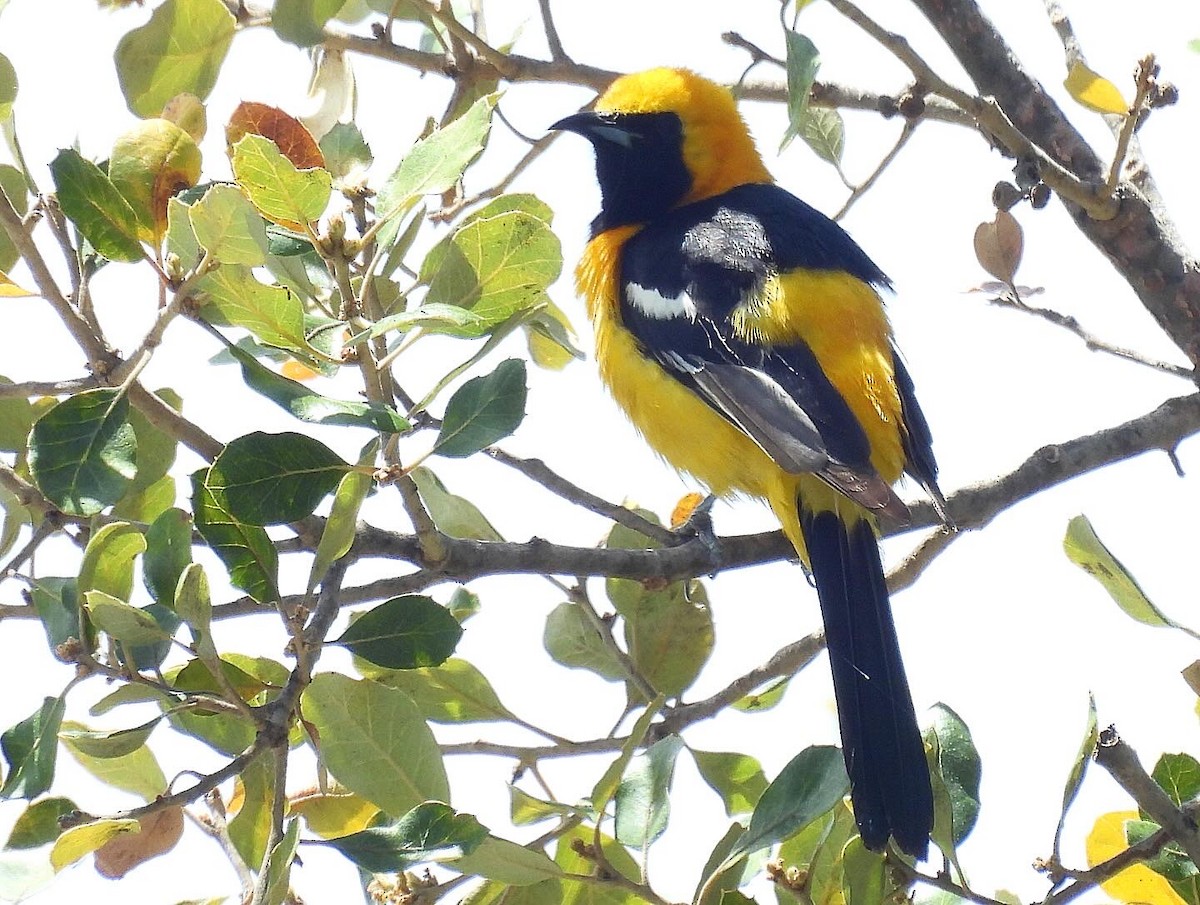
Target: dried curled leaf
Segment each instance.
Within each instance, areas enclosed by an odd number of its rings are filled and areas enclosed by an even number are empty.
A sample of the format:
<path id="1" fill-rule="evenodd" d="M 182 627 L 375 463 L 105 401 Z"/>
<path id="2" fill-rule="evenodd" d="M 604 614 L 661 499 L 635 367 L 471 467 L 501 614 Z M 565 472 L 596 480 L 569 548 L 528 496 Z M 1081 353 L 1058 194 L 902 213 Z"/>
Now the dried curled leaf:
<path id="1" fill-rule="evenodd" d="M 1023 231 L 1018 221 L 1007 211 L 997 211 L 994 221 L 981 223 L 976 229 L 974 237 L 974 244 L 977 260 L 988 273 L 1007 284 L 1011 284 L 1021 261 L 1023 253 Z"/>
<path id="2" fill-rule="evenodd" d="M 153 813 L 139 820 L 141 832 L 118 835 L 110 839 L 94 853 L 96 871 L 103 876 L 112 879 L 121 878 L 136 866 L 170 851 L 178 842 L 184 829 L 184 816 L 182 807 L 170 807 Z"/>

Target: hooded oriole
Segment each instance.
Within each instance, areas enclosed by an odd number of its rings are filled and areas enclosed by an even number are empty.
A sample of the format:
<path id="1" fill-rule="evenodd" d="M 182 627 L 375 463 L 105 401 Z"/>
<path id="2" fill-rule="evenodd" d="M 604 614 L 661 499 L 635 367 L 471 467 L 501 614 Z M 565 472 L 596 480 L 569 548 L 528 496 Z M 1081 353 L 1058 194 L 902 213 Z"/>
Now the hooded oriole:
<path id="1" fill-rule="evenodd" d="M 890 286 L 886 276 L 837 224 L 773 183 L 729 91 L 690 71 L 663 68 L 621 77 L 600 97 L 593 111 L 568 116 L 553 127 L 585 136 L 594 147 L 602 205 L 575 276 L 595 328 L 597 361 L 603 381 L 650 445 L 677 469 L 699 479 L 715 494 L 743 493 L 767 501 L 815 582 L 821 604 L 855 818 L 866 846 L 881 851 L 890 836 L 909 855 L 925 856 L 932 824 L 932 796 L 924 749 L 902 663 L 877 544 L 877 520 L 906 521 L 909 511 L 890 486 L 908 471 L 939 501 L 929 427 L 916 402 L 912 382 L 897 352 L 877 288 Z"/>

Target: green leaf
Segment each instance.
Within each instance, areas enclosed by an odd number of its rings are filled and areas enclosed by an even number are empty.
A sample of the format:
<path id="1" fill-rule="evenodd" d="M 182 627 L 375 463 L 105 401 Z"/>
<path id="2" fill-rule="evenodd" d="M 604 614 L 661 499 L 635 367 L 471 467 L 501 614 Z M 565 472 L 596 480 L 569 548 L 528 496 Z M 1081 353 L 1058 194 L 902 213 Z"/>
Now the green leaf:
<path id="1" fill-rule="evenodd" d="M 843 118 L 838 110 L 831 108 L 809 106 L 801 116 L 799 135 L 806 144 L 822 159 L 836 167 L 840 167 L 845 145 L 845 127 Z"/>
<path id="2" fill-rule="evenodd" d="M 1089 703 L 1084 735 L 1064 787 L 1060 815 L 1056 828 L 1053 847 L 1055 855 L 1059 852 L 1061 836 L 1069 808 L 1074 801 L 1081 787 L 1083 780 L 1096 748 L 1099 732 L 1097 711 L 1094 694 L 1089 693 Z"/>
<path id="3" fill-rule="evenodd" d="M 0 735 L 0 750 L 8 766 L 3 785 L 0 789 L 0 799 L 24 798 L 33 799 L 47 791 L 53 782 L 56 762 L 57 738 L 65 707 L 65 695 L 56 698 L 46 697 L 40 707 L 32 714 L 9 728 Z"/>
<path id="4" fill-rule="evenodd" d="M 534 796 L 515 786 L 510 786 L 510 819 L 514 825 L 521 826 L 533 824 L 548 819 L 566 816 L 578 813 L 578 809 L 562 803 L 545 801 Z"/>
<path id="5" fill-rule="evenodd" d="M 49 645 L 52 650 L 70 639 L 83 640 L 79 618 L 79 604 L 76 578 L 44 578 L 35 579 L 31 591 L 32 601 L 45 631 Z"/>
<path id="6" fill-rule="evenodd" d="M 884 856 L 866 849 L 860 837 L 849 841 L 843 851 L 843 888 L 846 902 L 852 902 L 858 905 L 883 905 L 896 899 L 887 896 L 887 881 Z"/>
<path id="7" fill-rule="evenodd" d="M 448 457 L 466 457 L 513 433 L 524 418 L 527 391 L 524 361 L 517 359 L 506 359 L 491 374 L 469 380 L 461 386 L 448 402 L 434 450 L 438 453 Z"/>
<path id="8" fill-rule="evenodd" d="M 242 523 L 233 517 L 214 496 L 206 485 L 209 469 L 203 469 L 191 474 L 193 511 L 197 530 L 226 566 L 233 584 L 261 603 L 268 604 L 280 598 L 277 586 L 278 555 L 272 542 L 263 528 Z"/>
<path id="9" fill-rule="evenodd" d="M 163 512 L 148 528 L 145 535 L 145 555 L 143 559 L 143 575 L 146 586 L 154 600 L 174 609 L 176 588 L 183 572 L 191 562 L 192 519 L 190 514 L 179 509 L 172 508 Z M 129 594 L 119 594 L 110 591 L 115 596 L 128 598 Z"/>
<path id="10" fill-rule="evenodd" d="M 505 721 L 515 719 L 513 715 L 502 703 L 488 680 L 477 668 L 465 660 L 450 658 L 439 666 L 402 670 L 377 670 L 364 663 L 360 668 L 370 678 L 404 692 L 414 701 L 424 719 L 435 722 L 450 723 Z"/>
<path id="11" fill-rule="evenodd" d="M 519 312 L 529 310 L 546 301 L 546 290 L 560 275 L 562 267 L 561 246 L 548 221 L 526 210 L 506 210 L 496 207 L 508 201 L 508 196 L 493 201 L 489 208 L 500 211 L 491 216 L 473 218 L 432 249 L 421 266 L 420 278 L 429 284 L 428 300 L 432 303 L 455 305 L 469 310 L 482 321 L 482 328 L 487 331 Z"/>
<path id="12" fill-rule="evenodd" d="M 335 15 L 344 4 L 346 0 L 280 0 L 274 7 L 271 17 L 271 25 L 278 37 L 287 42 L 304 47 L 320 44 L 325 38 L 323 29 L 326 22 Z"/>
<path id="13" fill-rule="evenodd" d="M 543 636 L 543 646 L 554 661 L 569 668 L 586 669 L 610 681 L 622 681 L 629 676 L 615 653 L 604 641 L 600 633 L 591 622 L 578 604 L 563 601 L 548 615 Z"/>
<path id="14" fill-rule="evenodd" d="M 167 205 L 167 229 L 165 246 L 167 253 L 177 256 L 185 272 L 195 267 L 201 259 L 201 250 L 190 222 L 190 206 L 178 197 L 171 197 Z"/>
<path id="15" fill-rule="evenodd" d="M 0 121 L 6 121 L 11 117 L 13 105 L 18 93 L 18 77 L 15 69 L 7 56 L 0 54 Z"/>
<path id="16" fill-rule="evenodd" d="M 832 746 L 812 746 L 801 752 L 789 762 L 763 793 L 752 815 L 746 832 L 729 857 L 752 853 L 787 838 L 833 808 L 849 791 L 849 783 L 840 749 Z"/>
<path id="17" fill-rule="evenodd" d="M 147 549 L 147 541 L 141 530 L 125 522 L 113 522 L 103 526 L 93 533 L 86 546 L 80 566 L 77 590 L 84 595 L 93 590 L 101 591 L 114 598 L 128 599 L 132 591 L 135 558 Z"/>
<path id="18" fill-rule="evenodd" d="M 373 484 L 373 476 L 359 471 L 350 471 L 342 477 L 334 493 L 334 499 L 329 516 L 326 520 L 313 562 L 308 583 L 310 592 L 321 582 L 332 565 L 349 551 L 355 538 L 358 513 Z M 360 459 L 359 466 L 364 464 Z"/>
<path id="19" fill-rule="evenodd" d="M 335 179 L 344 179 L 354 172 L 367 169 L 373 163 L 373 155 L 360 130 L 354 123 L 339 123 L 332 127 L 319 142 L 319 147 L 325 159 L 327 168 Z"/>
<path id="20" fill-rule="evenodd" d="M 145 611 L 122 601 L 102 591 L 93 590 L 85 593 L 90 620 L 97 629 L 106 633 L 115 640 L 132 645 L 148 645 L 170 638 L 170 634 L 164 631 L 154 617 Z"/>
<path id="21" fill-rule="evenodd" d="M 233 171 L 238 184 L 245 190 L 254 206 L 267 219 L 303 234 L 308 225 L 320 218 L 329 202 L 332 186 L 331 175 L 322 168 L 298 169 L 279 149 L 274 141 L 249 132 L 235 143 L 232 159 Z"/>
<path id="22" fill-rule="evenodd" d="M 451 304 L 428 303 L 381 318 L 369 329 L 350 338 L 346 345 L 352 345 L 369 338 L 374 338 L 392 331 L 406 332 L 419 327 L 426 333 L 443 334 L 460 337 L 476 337 L 485 334 L 490 325 L 483 317 L 467 309 Z"/>
<path id="23" fill-rule="evenodd" d="M 44 798 L 29 805 L 14 822 L 8 839 L 4 845 L 4 849 L 33 849 L 54 841 L 62 832 L 58 819 L 72 813 L 78 809 L 76 804 L 70 799 L 61 797 Z"/>
<path id="24" fill-rule="evenodd" d="M 28 509 L 20 503 L 16 495 L 4 487 L 0 487 L 0 535 L 0 558 L 5 557 L 14 546 L 23 527 L 32 525 L 32 516 Z"/>
<path id="25" fill-rule="evenodd" d="M 241 807 L 237 813 L 228 823 L 229 838 L 245 864 L 260 865 L 265 857 L 272 829 L 272 810 L 275 780 L 273 759 L 265 752 L 255 757 L 239 775 L 240 785 L 243 793 Z"/>
<path id="26" fill-rule="evenodd" d="M 244 192 L 234 185 L 215 184 L 206 191 L 203 197 L 192 205 L 189 211 L 189 219 L 199 245 L 217 261 L 224 264 L 260 265 L 266 262 L 268 242 L 263 220 Z"/>
<path id="27" fill-rule="evenodd" d="M 935 779 L 943 785 L 949 796 L 951 825 L 938 829 L 950 831 L 935 833 L 935 840 L 947 853 L 962 842 L 974 827 L 980 806 L 979 791 L 981 772 L 981 760 L 968 728 L 959 715 L 946 705 L 939 703 L 932 708 L 932 721 L 925 734 L 936 738 Z"/>
<path id="28" fill-rule="evenodd" d="M 448 866 L 469 875 L 474 875 L 504 883 L 512 887 L 525 887 L 563 875 L 562 869 L 542 851 L 522 846 L 508 840 L 487 835 L 475 849 L 451 861 Z"/>
<path id="29" fill-rule="evenodd" d="M 1089 520 L 1083 514 L 1070 519 L 1063 544 L 1067 557 L 1099 582 L 1123 611 L 1132 618 L 1144 624 L 1157 627 L 1170 627 L 1182 630 L 1195 637 L 1200 637 L 1194 632 L 1170 620 L 1150 601 L 1135 579 L 1098 538 Z"/>
<path id="30" fill-rule="evenodd" d="M 531 359 L 540 367 L 549 370 L 561 370 L 574 360 L 586 360 L 586 354 L 577 346 L 575 332 L 566 314 L 552 302 L 546 300 L 543 307 L 524 327 Z"/>
<path id="31" fill-rule="evenodd" d="M 119 686 L 112 692 L 102 698 L 89 708 L 89 713 L 93 716 L 100 716 L 124 705 L 145 703 L 149 702 L 173 704 L 176 700 L 161 690 L 137 684 L 127 684 Z"/>
<path id="32" fill-rule="evenodd" d="M 193 639 L 193 647 L 197 656 L 211 671 L 220 668 L 220 661 L 210 633 L 212 607 L 209 583 L 202 566 L 198 563 L 190 563 L 185 566 L 178 579 L 176 587 L 172 592 L 177 613 L 189 626 Z"/>
<path id="33" fill-rule="evenodd" d="M 282 286 L 269 286 L 258 281 L 249 268 L 239 265 L 225 265 L 203 276 L 194 284 L 197 297 L 204 303 L 199 315 L 216 326 L 233 325 L 249 330 L 264 344 L 293 352 L 303 360 L 324 357 L 308 342 L 303 307 L 300 298 Z"/>
<path id="34" fill-rule="evenodd" d="M 1200 796 L 1200 761 L 1186 753 L 1168 754 L 1161 755 L 1151 775 L 1155 782 L 1165 791 L 1176 806 L 1180 807 Z"/>
<path id="35" fill-rule="evenodd" d="M 790 677 L 785 677 L 774 681 L 762 690 L 749 693 L 731 705 L 737 711 L 748 713 L 763 712 L 776 706 L 782 699 L 790 683 Z"/>
<path id="36" fill-rule="evenodd" d="M 809 96 L 821 63 L 819 51 L 807 36 L 789 29 L 785 31 L 786 49 L 786 65 L 788 96 L 787 106 L 789 125 L 781 142 L 780 150 L 786 148 L 796 136 L 802 132 L 804 115 L 809 108 Z"/>
<path id="37" fill-rule="evenodd" d="M 474 851 L 488 835 L 488 830 L 474 816 L 458 813 L 448 805 L 437 801 L 428 801 L 420 804 L 389 826 L 375 827 L 321 843 L 334 847 L 361 868 L 372 873 L 400 872 L 423 862 L 444 862 Z"/>
<path id="38" fill-rule="evenodd" d="M 620 609 L 625 623 L 624 631 L 627 649 L 636 669 L 657 691 L 675 697 L 691 686 L 711 654 L 714 642 L 714 627 L 706 589 L 698 580 L 671 583 L 662 590 L 638 584 L 633 601 Z"/>
<path id="39" fill-rule="evenodd" d="M 26 397 L 8 397 L 0 399 L 0 451 L 12 452 L 23 451 L 26 447 L 29 433 L 35 419 L 34 407 Z M 12 381 L 0 375 L 0 386 L 12 386 Z M 0 261 L 0 270 L 5 269 Z"/>
<path id="40" fill-rule="evenodd" d="M 120 730 L 93 730 L 81 727 L 77 728 L 65 728 L 59 731 L 59 737 L 63 742 L 72 746 L 74 750 L 96 759 L 111 759 L 127 756 L 145 745 L 147 740 L 162 718 L 158 716 L 139 726 Z"/>
<path id="41" fill-rule="evenodd" d="M 72 149 L 64 149 L 58 153 L 50 167 L 59 204 L 65 216 L 75 224 L 100 255 L 111 260 L 129 262 L 141 260 L 145 256 L 139 238 L 138 216 L 105 172 Z"/>
<path id="42" fill-rule="evenodd" d="M 497 99 L 497 95 L 489 95 L 478 100 L 461 116 L 448 125 L 415 143 L 401 163 L 380 189 L 375 209 L 384 212 L 383 219 L 390 220 L 409 208 L 420 196 L 443 193 L 457 183 L 465 169 L 483 149 L 490 126 L 491 114 Z"/>
<path id="43" fill-rule="evenodd" d="M 137 408 L 129 408 L 128 419 L 136 437 L 137 447 L 136 460 L 137 472 L 117 507 L 125 506 L 133 495 L 141 494 L 161 481 L 168 473 L 175 461 L 179 441 L 154 424 Z M 177 412 L 182 411 L 182 398 L 171 388 L 160 388 L 153 393 L 164 403 Z M 174 504 L 173 494 L 169 506 Z"/>
<path id="44" fill-rule="evenodd" d="M 451 537 L 484 541 L 503 541 L 502 537 L 477 507 L 467 499 L 450 493 L 434 472 L 423 465 L 411 471 L 410 475 L 417 487 L 423 503 L 438 530 Z"/>
<path id="45" fill-rule="evenodd" d="M 814 860 L 820 852 L 836 823 L 835 816 L 842 811 L 849 815 L 849 809 L 843 805 L 812 822 L 805 828 L 794 834 L 782 843 L 777 850 L 776 859 L 785 872 L 791 872 L 795 875 L 802 876 L 809 873 Z M 777 888 L 776 892 L 779 905 L 795 905 L 795 897 Z M 857 833 L 857 828 L 850 817 L 849 826 Z M 844 846 L 846 839 L 842 838 L 839 843 Z"/>
<path id="46" fill-rule="evenodd" d="M 380 667 L 399 670 L 435 666 L 444 662 L 452 653 L 462 635 L 462 627 L 447 609 L 428 597 L 420 595 L 406 595 L 388 600 L 352 621 L 348 629 L 332 643 L 345 647 L 354 654 Z"/>
<path id="47" fill-rule="evenodd" d="M 94 515 L 119 500 L 136 472 L 136 437 L 128 419 L 129 402 L 121 391 L 114 389 L 96 389 L 81 392 L 53 406 L 34 424 L 30 439 L 29 464 L 31 474 L 39 489 L 66 514 L 86 517 Z"/>
<path id="48" fill-rule="evenodd" d="M 254 741 L 255 729 L 253 722 L 244 716 L 223 711 L 217 712 L 201 707 L 190 710 L 173 710 L 168 714 L 172 724 L 183 733 L 199 739 L 222 753 L 233 756 L 245 750 Z M 219 697 L 224 695 L 223 685 L 215 678 L 214 668 L 199 658 L 167 674 L 170 685 L 182 692 L 203 692 Z M 257 704 L 265 703 L 271 698 L 265 681 L 230 661 L 237 655 L 228 655 L 214 664 L 243 700 Z M 279 685 L 286 681 L 286 671 L 280 667 L 280 674 L 271 678 L 272 684 Z M 248 658 L 240 658 L 241 665 L 252 666 Z"/>
<path id="49" fill-rule="evenodd" d="M 302 421 L 310 423 L 361 427 L 388 433 L 402 433 L 410 430 L 411 424 L 391 407 L 376 403 L 334 399 L 320 394 L 301 383 L 283 376 L 263 365 L 253 355 L 221 338 L 240 366 L 244 380 L 249 387 L 277 404 Z"/>
<path id="50" fill-rule="evenodd" d="M 120 84 L 130 110 L 142 118 L 157 116 L 167 102 L 182 93 L 190 93 L 201 99 L 207 98 L 214 85 L 235 31 L 236 20 L 220 0 L 168 0 L 154 11 L 146 25 L 130 31 L 118 43 L 115 59 Z"/>
<path id="51" fill-rule="evenodd" d="M 404 814 L 423 801 L 448 799 L 449 787 L 439 747 L 414 702 L 404 693 L 369 680 L 355 680 L 337 674 L 325 673 L 316 676 L 302 697 L 304 717 L 315 725 L 319 736 L 321 756 L 329 771 L 347 788 L 373 802 L 390 814 Z"/>
<path id="52" fill-rule="evenodd" d="M 609 867 L 628 879 L 636 882 L 640 880 L 641 870 L 628 851 L 615 840 L 603 833 L 597 834 L 591 826 L 580 826 L 562 835 L 557 843 L 554 860 L 565 874 L 592 877 L 597 863 L 585 853 L 599 835 L 600 848 Z M 552 901 L 560 905 L 644 905 L 644 900 L 627 890 L 607 885 L 599 886 L 593 881 L 573 881 L 565 878 L 559 881 L 559 897 Z"/>
<path id="53" fill-rule="evenodd" d="M 205 483 L 214 500 L 237 521 L 249 525 L 272 525 L 297 521 L 311 514 L 324 497 L 333 491 L 350 466 L 325 445 L 308 436 L 290 432 L 275 434 L 253 432 L 229 442 L 213 462 Z"/>
<path id="54" fill-rule="evenodd" d="M 626 845 L 644 850 L 664 833 L 668 824 L 670 809 L 669 794 L 676 758 L 684 743 L 678 735 L 669 735 L 657 741 L 642 754 L 633 758 L 617 790 L 615 798 L 615 833 L 617 840 Z"/>
<path id="55" fill-rule="evenodd" d="M 648 704 L 631 729 L 629 736 L 623 745 L 618 756 L 609 766 L 593 788 L 591 802 L 596 813 L 603 813 L 616 792 L 636 749 L 643 744 L 650 729 L 652 721 L 661 709 L 666 697 L 660 694 L 656 699 Z"/>
<path id="56" fill-rule="evenodd" d="M 852 812 L 845 802 L 839 802 L 833 809 L 828 827 L 816 849 L 808 869 L 808 887 L 816 902 L 842 901 L 844 896 L 844 854 L 847 843 L 859 833 Z M 825 824 L 823 819 L 815 822 Z"/>
<path id="57" fill-rule="evenodd" d="M 28 187 L 23 172 L 8 164 L 0 164 L 0 190 L 6 194 L 18 214 L 24 216 L 28 210 Z M 0 231 L 0 271 L 10 271 L 21 256 L 7 231 Z M 3 426 L 4 416 L 0 413 L 0 438 L 5 436 Z M 0 445 L 5 440 L 0 439 Z M 0 118 L 1 125 L 4 118 Z M 4 406 L 0 404 L 0 410 Z"/>
<path id="58" fill-rule="evenodd" d="M 289 900 L 290 884 L 290 870 L 294 863 L 299 840 L 300 821 L 296 818 L 287 822 L 283 837 L 272 850 L 267 867 L 268 881 L 263 898 L 263 905 L 282 905 Z"/>
<path id="59" fill-rule="evenodd" d="M 135 819 L 102 819 L 68 829 L 57 839 L 50 853 L 51 864 L 57 872 L 92 853 L 117 836 L 139 832 L 141 828 L 139 821 Z"/>
<path id="60" fill-rule="evenodd" d="M 705 752 L 692 749 L 691 753 L 702 778 L 721 798 L 729 816 L 750 813 L 768 786 L 768 782 L 757 759 L 749 755 L 727 752 Z"/>
<path id="61" fill-rule="evenodd" d="M 143 745 L 122 756 L 100 758 L 90 755 L 77 746 L 70 732 L 85 731 L 85 727 L 78 723 L 64 722 L 62 726 L 62 741 L 65 748 L 75 761 L 102 784 L 137 795 L 148 802 L 167 791 L 167 780 L 149 747 Z"/>
<path id="62" fill-rule="evenodd" d="M 448 610 L 460 624 L 464 623 L 473 616 L 478 614 L 481 609 L 481 603 L 479 595 L 465 587 L 459 586 L 454 589 L 449 600 L 446 605 Z"/>

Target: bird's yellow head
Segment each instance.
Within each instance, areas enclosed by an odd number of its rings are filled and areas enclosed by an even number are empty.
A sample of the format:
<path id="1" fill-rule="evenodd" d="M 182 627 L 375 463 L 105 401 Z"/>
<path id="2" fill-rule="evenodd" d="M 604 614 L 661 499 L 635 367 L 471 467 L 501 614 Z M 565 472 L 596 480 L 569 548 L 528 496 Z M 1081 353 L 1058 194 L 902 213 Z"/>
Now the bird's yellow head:
<path id="1" fill-rule="evenodd" d="M 674 207 L 714 196 L 742 184 L 772 181 L 728 89 L 686 69 L 658 68 L 619 77 L 596 102 L 594 112 L 580 113 L 557 122 L 554 127 L 576 132 L 591 140 L 597 155 L 597 173 L 603 197 L 602 213 L 597 226 L 602 229 L 646 221 Z"/>

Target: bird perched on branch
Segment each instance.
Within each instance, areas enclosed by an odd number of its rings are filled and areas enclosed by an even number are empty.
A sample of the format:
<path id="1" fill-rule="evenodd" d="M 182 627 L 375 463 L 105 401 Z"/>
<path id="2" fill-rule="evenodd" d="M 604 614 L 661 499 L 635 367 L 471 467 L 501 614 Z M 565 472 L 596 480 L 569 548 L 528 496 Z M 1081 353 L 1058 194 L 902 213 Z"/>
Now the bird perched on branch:
<path id="1" fill-rule="evenodd" d="M 915 398 L 912 382 L 895 348 L 878 289 L 890 286 L 886 276 L 839 226 L 774 183 L 728 90 L 687 70 L 661 68 L 618 78 L 590 111 L 567 116 L 552 128 L 578 133 L 593 145 L 602 202 L 576 276 L 595 329 L 597 359 L 603 382 L 652 447 L 677 469 L 696 478 L 717 495 L 743 493 L 767 501 L 814 580 L 822 609 L 855 819 L 866 847 L 880 851 L 891 837 L 909 855 L 925 857 L 933 819 L 932 795 L 924 748 L 903 667 L 877 543 L 878 524 L 906 522 L 909 511 L 891 485 L 908 472 L 940 503 L 930 431 Z"/>

